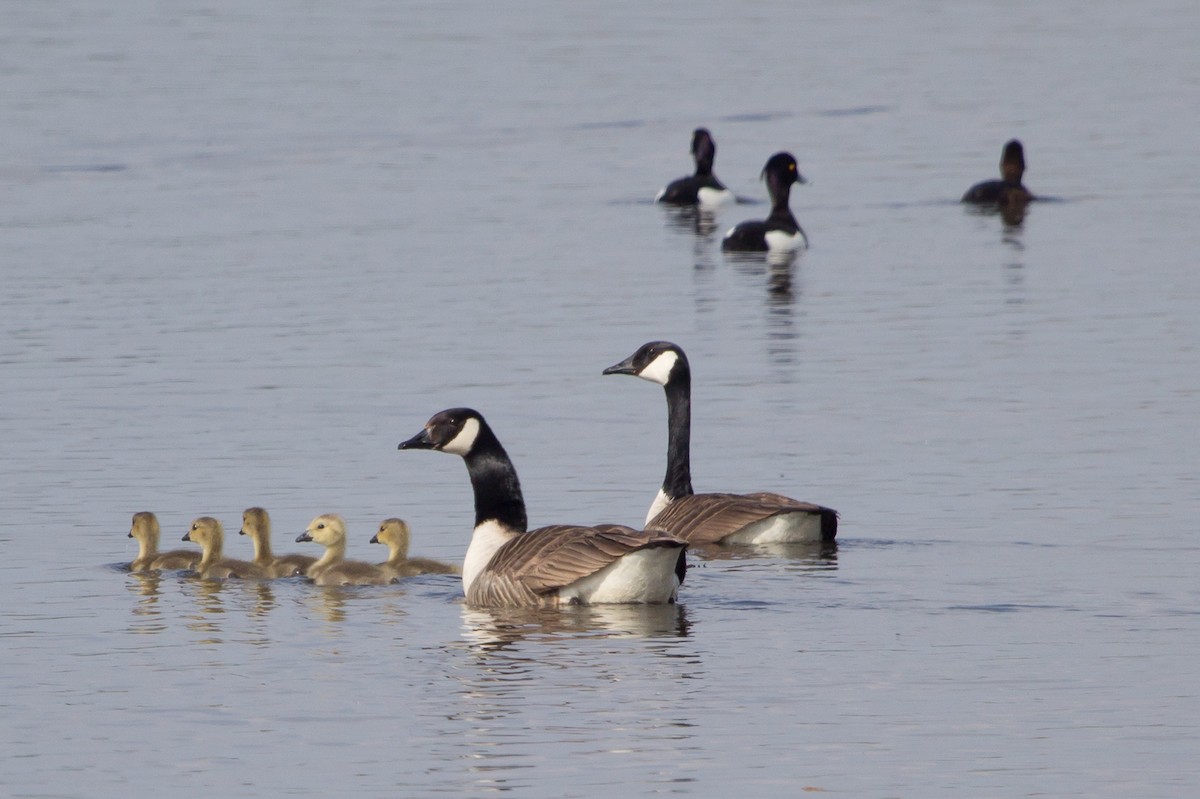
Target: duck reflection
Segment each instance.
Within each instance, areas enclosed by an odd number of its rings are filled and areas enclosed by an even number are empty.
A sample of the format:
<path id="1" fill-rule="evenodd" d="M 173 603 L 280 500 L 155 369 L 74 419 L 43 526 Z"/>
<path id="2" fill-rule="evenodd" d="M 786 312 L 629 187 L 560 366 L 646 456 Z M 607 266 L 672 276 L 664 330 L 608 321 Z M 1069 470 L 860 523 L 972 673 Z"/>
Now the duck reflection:
<path id="1" fill-rule="evenodd" d="M 521 642 L 559 639 L 563 637 L 642 638 L 687 638 L 690 628 L 685 607 L 679 604 L 629 605 L 570 606 L 555 608 L 515 608 L 493 609 L 463 607 L 464 637 L 481 651 L 487 652 L 508 649 Z"/>
<path id="2" fill-rule="evenodd" d="M 702 240 L 712 238 L 718 227 L 716 215 L 711 209 L 707 209 L 696 206 L 662 206 L 667 229 L 683 233 L 693 234 Z"/>

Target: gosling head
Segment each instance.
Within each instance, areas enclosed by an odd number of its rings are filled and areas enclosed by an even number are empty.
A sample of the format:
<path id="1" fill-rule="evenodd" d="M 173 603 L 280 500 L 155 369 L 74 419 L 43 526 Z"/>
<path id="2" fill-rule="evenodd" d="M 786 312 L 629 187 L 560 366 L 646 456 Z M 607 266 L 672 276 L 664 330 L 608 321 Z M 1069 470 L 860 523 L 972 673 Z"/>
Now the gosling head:
<path id="1" fill-rule="evenodd" d="M 404 520 L 397 518 L 389 518 L 382 521 L 377 532 L 371 539 L 370 543 L 384 544 L 403 553 L 407 553 L 410 536 L 410 528 Z"/>
<path id="2" fill-rule="evenodd" d="M 160 533 L 160 525 L 154 513 L 150 512 L 138 512 L 133 515 L 131 527 L 128 537 L 151 543 L 157 543 Z"/>
<path id="3" fill-rule="evenodd" d="M 252 507 L 245 510 L 243 514 L 243 525 L 239 532 L 240 535 L 247 535 L 253 537 L 257 537 L 261 535 L 269 529 L 269 516 L 266 510 L 260 507 Z"/>
<path id="4" fill-rule="evenodd" d="M 218 544 L 223 540 L 223 529 L 221 523 L 213 517 L 203 516 L 194 520 L 189 529 L 182 538 L 183 541 L 188 541 L 199 544 L 203 547 Z"/>
<path id="5" fill-rule="evenodd" d="M 342 517 L 336 514 L 325 514 L 314 518 L 305 531 L 296 538 L 296 542 L 315 542 L 328 547 L 345 541 L 345 523 Z"/>

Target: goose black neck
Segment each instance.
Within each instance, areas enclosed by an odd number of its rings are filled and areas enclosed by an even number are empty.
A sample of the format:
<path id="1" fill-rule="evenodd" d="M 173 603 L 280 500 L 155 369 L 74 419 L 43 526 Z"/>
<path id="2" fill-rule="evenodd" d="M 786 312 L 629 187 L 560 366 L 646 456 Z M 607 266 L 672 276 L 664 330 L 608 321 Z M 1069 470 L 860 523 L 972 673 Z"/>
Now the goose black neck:
<path id="1" fill-rule="evenodd" d="M 476 515 L 475 526 L 492 520 L 506 528 L 518 532 L 525 532 L 527 528 L 527 517 L 521 489 L 515 468 L 505 450 L 490 429 L 483 424 L 471 450 L 464 458 L 473 488 Z"/>
<path id="2" fill-rule="evenodd" d="M 663 492 L 673 500 L 694 494 L 690 476 L 690 371 L 685 362 L 680 361 L 676 365 L 667 383 L 664 387 L 668 408 L 668 449 L 666 473 L 662 488 Z"/>

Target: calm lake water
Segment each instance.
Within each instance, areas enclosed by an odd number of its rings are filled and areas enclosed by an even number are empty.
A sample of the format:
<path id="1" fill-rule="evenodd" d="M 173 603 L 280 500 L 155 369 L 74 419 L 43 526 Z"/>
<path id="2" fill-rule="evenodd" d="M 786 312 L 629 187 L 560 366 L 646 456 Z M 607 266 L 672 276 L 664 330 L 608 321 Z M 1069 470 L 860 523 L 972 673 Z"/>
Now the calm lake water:
<path id="1" fill-rule="evenodd" d="M 1191 797 L 1200 783 L 1200 566 L 1196 426 L 1200 395 L 1200 158 L 1200 7 L 1195 3 L 538 3 L 66 3 L 7 3 L 0 32 L 0 441 L 0 639 L 0 788 L 7 797 L 184 796 L 794 796 L 803 791 L 860 797 Z M 128 575 L 130 514 L 153 509 L 172 548 L 195 515 L 215 514 L 235 533 L 245 506 L 267 506 L 281 552 L 317 513 L 343 513 L 355 558 L 384 559 L 368 539 L 385 516 L 409 519 L 416 554 L 459 561 L 473 520 L 469 484 L 459 458 L 395 451 L 435 410 L 469 404 L 486 414 L 519 467 L 532 522 L 641 522 L 662 477 L 666 432 L 661 389 L 599 372 L 657 337 L 685 346 L 695 375 L 693 469 L 698 490 L 778 490 L 842 512 L 837 552 L 785 549 L 695 557 L 678 606 L 523 613 L 465 609 L 457 579 L 430 575 L 385 588 L 321 589 L 299 582 L 209 584 L 176 574 Z M 813 247 L 789 265 L 721 255 L 720 231 L 766 210 L 760 167 L 776 149 L 794 151 L 809 181 L 791 199 Z M 647 202 L 666 181 L 690 171 L 689 133 L 700 124 L 714 131 L 717 175 L 752 203 L 722 210 L 710 229 Z M 956 203 L 969 184 L 995 175 L 1003 142 L 1024 140 L 1030 189 L 1045 196 L 1017 227 Z M 247 541 L 232 535 L 229 554 L 249 557 Z"/>

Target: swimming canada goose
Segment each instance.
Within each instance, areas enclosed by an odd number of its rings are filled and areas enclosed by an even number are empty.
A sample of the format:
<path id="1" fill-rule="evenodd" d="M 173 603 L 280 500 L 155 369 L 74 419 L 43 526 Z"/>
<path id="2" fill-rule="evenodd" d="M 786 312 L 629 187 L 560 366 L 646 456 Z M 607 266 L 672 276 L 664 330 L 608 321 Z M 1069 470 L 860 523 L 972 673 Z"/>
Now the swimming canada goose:
<path id="1" fill-rule="evenodd" d="M 690 368 L 682 348 L 670 342 L 654 341 L 643 345 L 627 359 L 604 370 L 603 374 L 628 374 L 662 385 L 665 391 L 668 407 L 668 450 L 666 475 L 662 486 L 649 511 L 646 522 L 647 529 L 660 529 L 692 544 L 717 544 L 790 543 L 832 541 L 836 537 L 837 513 L 832 509 L 765 492 L 742 495 L 723 493 L 694 494 L 690 473 Z"/>
<path id="2" fill-rule="evenodd" d="M 462 456 L 474 490 L 475 526 L 461 571 L 467 604 L 482 607 L 521 607 L 621 603 L 673 603 L 686 572 L 685 544 L 664 533 L 639 531 L 621 525 L 605 524 L 595 526 L 555 525 L 527 531 L 526 509 L 515 467 L 493 432 L 479 412 L 462 407 L 435 413 L 421 432 L 400 444 L 399 449 L 430 449 Z"/>
<path id="3" fill-rule="evenodd" d="M 203 516 L 194 520 L 188 532 L 184 534 L 182 540 L 199 544 L 202 549 L 202 556 L 195 569 L 200 577 L 206 579 L 240 578 L 249 579 L 267 579 L 271 576 L 257 564 L 223 557 L 224 532 L 221 523 L 213 517 Z"/>
<path id="4" fill-rule="evenodd" d="M 453 565 L 426 558 L 408 558 L 408 551 L 410 540 L 410 528 L 404 520 L 397 518 L 389 518 L 381 522 L 378 532 L 370 539 L 370 543 L 386 544 L 389 548 L 389 558 L 385 563 L 379 564 L 380 568 L 391 573 L 396 577 L 405 577 L 431 573 L 436 574 L 457 574 L 461 571 Z"/>
<path id="5" fill-rule="evenodd" d="M 693 133 L 691 148 L 696 167 L 693 175 L 676 179 L 659 191 L 655 198 L 655 202 L 669 205 L 713 207 L 736 200 L 733 194 L 713 175 L 713 165 L 716 150 L 715 143 L 709 131 L 704 128 L 696 128 Z"/>
<path id="6" fill-rule="evenodd" d="M 799 171 L 797 161 L 790 153 L 780 152 L 773 155 L 763 168 L 762 175 L 766 182 L 772 205 L 771 212 L 765 220 L 751 220 L 743 221 L 727 231 L 722 241 L 722 250 L 727 251 L 740 251 L 789 253 L 808 248 L 807 237 L 789 208 L 790 187 L 796 183 L 802 184 L 806 182 Z"/>
<path id="7" fill-rule="evenodd" d="M 273 555 L 270 540 L 271 527 L 269 515 L 266 510 L 260 507 L 250 507 L 243 512 L 243 524 L 239 533 L 250 537 L 253 543 L 255 554 L 253 562 L 274 577 L 289 577 L 303 574 L 318 559 L 313 556 L 295 553 L 288 554 L 277 557 Z"/>
<path id="8" fill-rule="evenodd" d="M 324 555 L 307 569 L 306 575 L 318 585 L 327 586 L 350 585 L 383 585 L 393 582 L 393 576 L 375 565 L 361 561 L 345 561 L 346 539 L 345 522 L 341 516 L 334 514 L 324 514 L 313 519 L 306 531 L 297 537 L 296 542 L 312 541 L 327 547 Z"/>
<path id="9" fill-rule="evenodd" d="M 158 549 L 160 536 L 160 525 L 155 514 L 151 512 L 138 512 L 133 514 L 131 527 L 128 537 L 137 539 L 139 544 L 139 555 L 129 564 L 130 572 L 139 572 L 164 569 L 169 570 L 193 569 L 200 560 L 200 553 L 193 550 L 173 550 L 159 553 Z"/>

